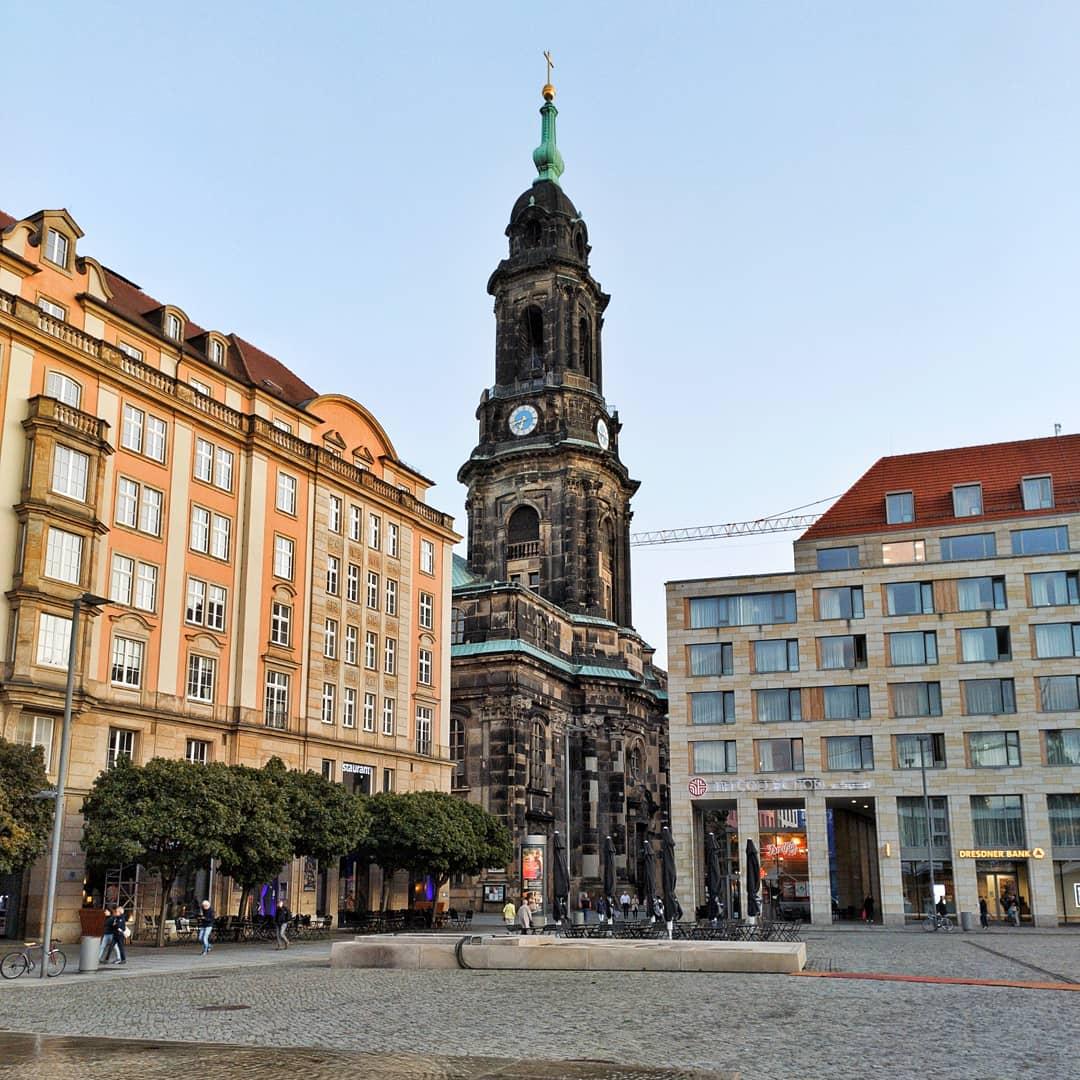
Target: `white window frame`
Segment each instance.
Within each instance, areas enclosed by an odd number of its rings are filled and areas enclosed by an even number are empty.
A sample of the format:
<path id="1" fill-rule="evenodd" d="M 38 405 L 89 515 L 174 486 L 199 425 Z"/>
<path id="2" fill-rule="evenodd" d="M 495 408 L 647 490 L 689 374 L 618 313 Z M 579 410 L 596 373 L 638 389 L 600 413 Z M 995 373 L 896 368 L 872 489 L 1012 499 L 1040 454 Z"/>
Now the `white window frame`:
<path id="1" fill-rule="evenodd" d="M 424 573 L 434 575 L 435 569 L 435 547 L 434 542 L 426 539 L 421 539 L 420 546 L 420 570 Z"/>
<path id="2" fill-rule="evenodd" d="M 210 344 L 210 354 L 209 358 L 211 362 L 218 366 L 223 366 L 225 358 L 224 347 L 221 341 L 215 339 L 211 339 Z"/>
<path id="3" fill-rule="evenodd" d="M 147 413 L 144 435 L 144 453 L 148 458 L 163 464 L 166 460 L 167 442 L 167 422 L 160 418 Z"/>
<path id="4" fill-rule="evenodd" d="M 121 439 L 120 441 L 121 447 L 135 453 L 142 454 L 143 438 L 146 416 L 144 411 L 130 404 L 124 404 L 122 412 Z"/>
<path id="5" fill-rule="evenodd" d="M 56 303 L 43 296 L 39 296 L 37 304 L 40 311 L 52 318 L 61 322 L 66 322 L 67 311 L 63 306 Z"/>
<path id="6" fill-rule="evenodd" d="M 433 668 L 433 655 L 432 650 L 423 648 L 418 648 L 418 682 L 423 685 L 432 686 Z"/>
<path id="7" fill-rule="evenodd" d="M 359 603 L 359 582 L 360 568 L 358 564 L 353 563 L 349 563 L 347 567 L 346 592 L 346 597 L 349 602 L 354 603 Z"/>
<path id="8" fill-rule="evenodd" d="M 53 467 L 50 487 L 52 492 L 67 498 L 83 503 L 87 502 L 90 468 L 90 456 L 65 445 L 57 443 L 54 448 Z"/>
<path id="9" fill-rule="evenodd" d="M 211 511 L 196 504 L 192 505 L 190 520 L 189 550 L 208 555 L 210 548 L 210 536 L 212 516 Z"/>
<path id="10" fill-rule="evenodd" d="M 332 555 L 327 555 L 326 580 L 326 594 L 334 596 L 339 595 L 340 587 L 340 559 Z"/>
<path id="11" fill-rule="evenodd" d="M 276 502 L 276 509 L 291 516 L 296 516 L 298 481 L 295 476 L 279 469 L 277 475 Z"/>
<path id="12" fill-rule="evenodd" d="M 293 580 L 295 569 L 295 543 L 292 539 L 275 533 L 274 542 L 273 571 L 275 576 L 289 581 Z"/>
<path id="13" fill-rule="evenodd" d="M 75 409 L 81 409 L 82 385 L 64 372 L 52 370 L 47 373 L 45 394 Z"/>
<path id="14" fill-rule="evenodd" d="M 194 456 L 193 474 L 196 479 L 209 484 L 213 479 L 214 445 L 206 439 L 196 438 Z"/>
<path id="15" fill-rule="evenodd" d="M 51 525 L 48 529 L 43 575 L 49 578 L 70 584 L 79 585 L 81 581 L 83 546 L 83 538 L 80 534 L 72 533 Z"/>
<path id="16" fill-rule="evenodd" d="M 383 700 L 382 725 L 382 732 L 384 736 L 393 736 L 395 731 L 395 698 L 387 696 Z"/>
<path id="17" fill-rule="evenodd" d="M 397 581 L 394 579 L 387 578 L 385 582 L 385 613 L 390 616 L 397 616 Z"/>
<path id="18" fill-rule="evenodd" d="M 394 675 L 396 670 L 396 639 L 387 635 L 384 639 L 384 661 L 383 672 L 387 675 Z"/>
<path id="19" fill-rule="evenodd" d="M 345 687 L 343 695 L 342 727 L 350 729 L 355 728 L 356 720 L 357 690 L 351 687 Z"/>
<path id="20" fill-rule="evenodd" d="M 378 611 L 379 607 L 379 575 L 374 571 L 368 570 L 366 576 L 366 604 L 367 608 Z"/>
<path id="21" fill-rule="evenodd" d="M 67 235 L 53 228 L 47 228 L 46 241 L 44 257 L 53 264 L 67 270 L 70 247 L 70 241 Z"/>
<path id="22" fill-rule="evenodd" d="M 324 682 L 323 685 L 321 701 L 321 723 L 331 725 L 336 722 L 336 686 L 334 683 Z"/>
<path id="23" fill-rule="evenodd" d="M 206 606 L 208 591 L 208 583 L 202 579 L 188 576 L 185 598 L 185 622 L 190 625 L 204 625 L 206 614 Z"/>
<path id="24" fill-rule="evenodd" d="M 434 595 L 424 592 L 419 592 L 419 605 L 418 616 L 419 626 L 424 629 L 434 629 Z"/>
<path id="25" fill-rule="evenodd" d="M 284 647 L 291 647 L 292 606 L 278 601 L 272 601 L 271 611 L 270 638 L 271 643 Z"/>
<path id="26" fill-rule="evenodd" d="M 374 550 L 379 550 L 381 542 L 381 517 L 373 513 L 369 513 L 368 522 L 368 546 Z"/>
<path id="27" fill-rule="evenodd" d="M 343 504 L 341 499 L 334 495 L 329 495 L 328 500 L 328 530 L 334 533 L 340 533 L 342 528 L 342 510 Z"/>
<path id="28" fill-rule="evenodd" d="M 135 568 L 133 595 L 133 606 L 140 610 L 151 612 L 156 611 L 156 605 L 158 582 L 158 566 L 138 561 Z"/>
<path id="29" fill-rule="evenodd" d="M 434 711 L 431 707 L 417 705 L 416 710 L 416 753 L 429 756 L 433 750 L 432 742 L 433 715 Z"/>
<path id="30" fill-rule="evenodd" d="M 235 458 L 233 451 L 221 446 L 215 446 L 214 473 L 214 486 L 225 491 L 232 492 Z"/>
<path id="31" fill-rule="evenodd" d="M 377 704 L 377 694 L 366 691 L 364 695 L 363 714 L 363 730 L 369 733 L 373 733 L 375 729 L 375 715 Z"/>
<path id="32" fill-rule="evenodd" d="M 130 761 L 134 761 L 136 748 L 136 732 L 130 729 L 116 728 L 110 727 L 108 732 L 107 753 L 107 760 L 106 767 L 110 769 L 115 768 L 120 757 L 125 757 Z"/>
<path id="33" fill-rule="evenodd" d="M 204 765 L 208 763 L 210 759 L 210 741 L 188 738 L 186 741 L 185 760 L 193 764 L 200 764 Z"/>
<path id="34" fill-rule="evenodd" d="M 359 628 L 354 625 L 346 625 L 344 643 L 344 662 L 355 666 L 358 662 L 359 646 Z"/>
<path id="35" fill-rule="evenodd" d="M 171 312 L 167 312 L 165 317 L 164 330 L 166 336 L 175 341 L 180 341 L 182 333 L 182 323 L 179 317 L 175 314 Z"/>
<path id="36" fill-rule="evenodd" d="M 326 618 L 324 628 L 324 649 L 323 656 L 329 659 L 337 659 L 338 620 L 333 618 Z"/>
<path id="37" fill-rule="evenodd" d="M 288 673 L 272 669 L 267 669 L 264 681 L 264 725 L 279 730 L 287 729 L 289 723 L 291 680 Z"/>
<path id="38" fill-rule="evenodd" d="M 16 730 L 16 743 L 33 747 L 40 746 L 43 751 L 44 767 L 47 774 L 52 772 L 52 755 L 55 736 L 56 718 L 52 716 L 30 715 L 24 712 L 20 715 Z"/>
<path id="39" fill-rule="evenodd" d="M 36 653 L 36 663 L 41 666 L 66 669 L 68 665 L 68 656 L 70 645 L 70 635 L 72 631 L 72 619 L 42 611 L 39 617 Z"/>
<path id="40" fill-rule="evenodd" d="M 133 598 L 136 567 L 136 559 L 117 553 L 113 553 L 110 570 L 110 600 L 115 603 L 131 606 Z"/>
<path id="41" fill-rule="evenodd" d="M 356 542 L 361 542 L 362 538 L 363 508 L 355 504 L 350 504 L 349 511 L 349 539 Z"/>
<path id="42" fill-rule="evenodd" d="M 145 643 L 139 640 L 125 637 L 120 634 L 113 637 L 110 659 L 110 680 L 112 685 L 128 689 L 140 689 L 145 652 Z M 116 675 L 119 666 L 120 676 Z"/>
<path id="43" fill-rule="evenodd" d="M 186 669 L 185 690 L 186 700 L 202 704 L 213 704 L 216 685 L 216 659 L 202 654 L 191 652 L 188 656 L 188 661 Z M 193 675 L 196 679 L 195 692 L 192 685 Z"/>
<path id="44" fill-rule="evenodd" d="M 229 561 L 231 546 L 231 519 L 225 516 L 214 513 L 212 517 L 211 530 L 211 548 L 210 553 L 212 557 L 225 561 Z"/>
<path id="45" fill-rule="evenodd" d="M 365 634 L 364 667 L 369 670 L 377 670 L 378 643 L 378 636 L 375 632 L 368 630 Z"/>
<path id="46" fill-rule="evenodd" d="M 387 527 L 387 556 L 394 558 L 398 558 L 400 549 L 400 528 L 398 524 L 390 522 Z"/>

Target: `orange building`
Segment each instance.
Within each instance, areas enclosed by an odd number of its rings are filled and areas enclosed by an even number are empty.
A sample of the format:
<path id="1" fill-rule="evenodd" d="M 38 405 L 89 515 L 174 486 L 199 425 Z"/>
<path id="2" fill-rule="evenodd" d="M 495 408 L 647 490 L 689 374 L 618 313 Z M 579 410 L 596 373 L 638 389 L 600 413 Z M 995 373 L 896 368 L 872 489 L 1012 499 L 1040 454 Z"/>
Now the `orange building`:
<path id="1" fill-rule="evenodd" d="M 73 599 L 88 591 L 111 601 L 79 627 L 68 801 L 57 908 L 58 935 L 71 938 L 84 896 L 119 896 L 149 914 L 153 887 L 133 867 L 90 873 L 80 849 L 80 796 L 122 755 L 141 763 L 157 756 L 261 765 L 275 755 L 292 768 L 316 770 L 359 791 L 450 789 L 448 740 L 452 519 L 424 502 L 432 482 L 403 462 L 375 416 L 344 394 L 320 395 L 279 361 L 237 336 L 201 328 L 179 307 L 153 299 L 133 283 L 77 250 L 84 233 L 64 209 L 17 220 L 0 212 L 0 519 L 1 639 L 0 735 L 43 746 L 52 777 L 58 760 Z M 379 897 L 379 872 L 344 859 L 340 866 L 293 865 L 267 886 L 267 896 L 285 896 L 294 912 L 329 914 Z M 0 936 L 34 933 L 42 922 L 44 861 L 19 877 L 0 878 Z M 201 877 L 178 885 L 175 908 L 212 888 L 220 911 L 232 908 L 231 884 L 207 868 Z M 408 882 L 397 881 L 392 902 L 403 906 Z"/>

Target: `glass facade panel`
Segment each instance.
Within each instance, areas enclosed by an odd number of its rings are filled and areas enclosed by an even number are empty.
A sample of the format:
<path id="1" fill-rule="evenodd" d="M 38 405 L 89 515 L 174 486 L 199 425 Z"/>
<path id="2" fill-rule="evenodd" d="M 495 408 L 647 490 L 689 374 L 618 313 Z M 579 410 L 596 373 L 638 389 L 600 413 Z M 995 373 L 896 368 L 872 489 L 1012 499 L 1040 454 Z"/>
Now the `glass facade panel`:
<path id="1" fill-rule="evenodd" d="M 1006 608 L 1006 600 L 1003 577 L 976 577 L 957 580 L 957 605 L 959 611 L 999 610 Z"/>
<path id="2" fill-rule="evenodd" d="M 773 689 L 755 691 L 757 721 L 766 723 L 801 720 L 801 696 L 799 690 Z"/>
<path id="3" fill-rule="evenodd" d="M 992 662 L 1009 658 L 1011 651 L 1008 628 L 983 627 L 979 628 L 967 628 L 959 630 L 961 649 L 962 662 Z"/>
<path id="4" fill-rule="evenodd" d="M 1071 657 L 1080 654 L 1080 624 L 1059 623 L 1036 625 L 1034 631 L 1037 658 Z"/>
<path id="5" fill-rule="evenodd" d="M 754 741 L 758 772 L 779 772 L 802 771 L 804 767 L 803 739 L 769 739 Z"/>
<path id="6" fill-rule="evenodd" d="M 905 666 L 937 663 L 937 645 L 935 632 L 917 631 L 887 634 L 890 662 L 893 666 Z"/>
<path id="7" fill-rule="evenodd" d="M 1023 505 L 1025 510 L 1049 509 L 1054 505 L 1052 483 L 1050 475 L 1040 477 L 1030 477 L 1022 480 Z"/>
<path id="8" fill-rule="evenodd" d="M 874 768 L 872 736 L 841 736 L 826 738 L 826 767 L 830 770 L 870 770 Z"/>
<path id="9" fill-rule="evenodd" d="M 864 718 L 870 715 L 869 686 L 831 686 L 823 688 L 824 708 L 825 719 L 847 719 Z"/>
<path id="10" fill-rule="evenodd" d="M 924 763 L 926 768 L 944 768 L 946 764 L 944 737 L 941 732 L 931 734 L 901 735 L 895 736 L 896 756 L 897 769 L 920 769 Z"/>
<path id="11" fill-rule="evenodd" d="M 886 495 L 886 524 L 903 524 L 910 523 L 915 520 L 914 509 L 914 498 L 912 492 L 899 492 Z"/>
<path id="12" fill-rule="evenodd" d="M 796 604 L 794 591 L 785 592 L 750 594 L 731 596 L 691 598 L 690 603 L 691 628 L 745 625 L 766 625 L 796 621 Z"/>
<path id="13" fill-rule="evenodd" d="M 902 848 L 926 848 L 928 843 L 925 802 L 921 796 L 897 797 L 897 804 L 899 823 L 900 843 Z M 929 801 L 933 826 L 933 843 L 935 848 L 948 848 L 950 843 L 947 801 L 946 797 L 931 797 Z"/>
<path id="14" fill-rule="evenodd" d="M 932 584 L 928 583 L 912 582 L 886 584 L 887 613 L 892 616 L 930 613 L 934 612 Z"/>
<path id="15" fill-rule="evenodd" d="M 918 683 L 890 684 L 890 690 L 894 717 L 909 718 L 941 715 L 941 702 L 940 683 Z"/>
<path id="16" fill-rule="evenodd" d="M 925 561 L 925 542 L 921 540 L 882 543 L 882 564 L 887 565 L 893 565 Z"/>
<path id="17" fill-rule="evenodd" d="M 954 514 L 958 517 L 964 517 L 977 516 L 983 513 L 982 493 L 981 484 L 973 484 L 954 487 L 953 492 Z"/>

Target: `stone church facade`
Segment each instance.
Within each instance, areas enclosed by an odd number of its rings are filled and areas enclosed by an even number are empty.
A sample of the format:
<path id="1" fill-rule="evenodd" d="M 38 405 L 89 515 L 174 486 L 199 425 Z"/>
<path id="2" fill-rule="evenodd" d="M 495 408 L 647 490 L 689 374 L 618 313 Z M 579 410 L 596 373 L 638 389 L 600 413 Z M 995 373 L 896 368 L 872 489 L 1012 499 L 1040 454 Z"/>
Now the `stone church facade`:
<path id="1" fill-rule="evenodd" d="M 614 838 L 618 868 L 618 891 L 640 892 L 642 847 L 647 836 L 658 835 L 668 803 L 666 673 L 652 665 L 653 649 L 632 629 L 629 532 L 631 499 L 638 486 L 619 457 L 620 417 L 608 410 L 603 394 L 602 325 L 608 298 L 590 272 L 588 229 L 558 182 L 563 163 L 555 143 L 554 89 L 545 86 L 541 144 L 533 154 L 539 176 L 514 205 L 506 232 L 510 250 L 488 281 L 496 316 L 495 384 L 480 396 L 478 443 L 458 475 L 468 489 L 468 558 L 455 560 L 452 619 L 450 751 L 456 763 L 453 790 L 502 818 L 515 840 L 516 864 L 456 884 L 452 894 L 455 905 L 501 907 L 498 895 L 521 896 L 521 848 L 527 837 L 544 837 L 550 857 L 552 832 L 568 837 L 572 897 L 599 892 L 600 852 L 606 835 Z"/>

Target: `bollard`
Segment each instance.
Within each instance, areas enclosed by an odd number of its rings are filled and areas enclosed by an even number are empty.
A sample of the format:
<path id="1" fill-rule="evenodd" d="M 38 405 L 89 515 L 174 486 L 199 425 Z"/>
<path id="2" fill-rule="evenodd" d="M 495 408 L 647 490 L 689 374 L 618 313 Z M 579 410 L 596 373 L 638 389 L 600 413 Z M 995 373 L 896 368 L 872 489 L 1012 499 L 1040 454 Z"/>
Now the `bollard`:
<path id="1" fill-rule="evenodd" d="M 99 967 L 99 957 L 102 941 L 102 937 L 85 935 L 80 938 L 79 961 L 78 973 L 85 973 L 96 972 Z"/>
<path id="2" fill-rule="evenodd" d="M 968 911 L 960 911 L 960 925 L 962 930 L 966 932 L 974 930 L 974 917 L 972 912 Z"/>

